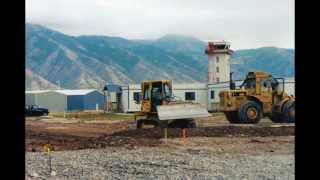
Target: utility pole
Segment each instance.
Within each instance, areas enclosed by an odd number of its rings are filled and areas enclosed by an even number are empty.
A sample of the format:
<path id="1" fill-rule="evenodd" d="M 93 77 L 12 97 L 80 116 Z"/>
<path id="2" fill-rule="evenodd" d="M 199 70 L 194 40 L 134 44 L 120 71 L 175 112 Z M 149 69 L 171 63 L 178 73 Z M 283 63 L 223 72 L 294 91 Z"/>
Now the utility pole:
<path id="1" fill-rule="evenodd" d="M 103 91 L 104 93 L 104 104 L 103 106 L 104 110 L 104 114 L 106 111 L 106 104 L 105 91 Z"/>
<path id="2" fill-rule="evenodd" d="M 106 113 L 106 107 L 107 109 L 106 102 L 106 96 L 105 91 L 108 91 L 108 86 L 107 88 L 108 83 L 107 82 L 103 89 L 104 95 L 104 106 L 103 104 L 104 109 L 104 113 Z"/>

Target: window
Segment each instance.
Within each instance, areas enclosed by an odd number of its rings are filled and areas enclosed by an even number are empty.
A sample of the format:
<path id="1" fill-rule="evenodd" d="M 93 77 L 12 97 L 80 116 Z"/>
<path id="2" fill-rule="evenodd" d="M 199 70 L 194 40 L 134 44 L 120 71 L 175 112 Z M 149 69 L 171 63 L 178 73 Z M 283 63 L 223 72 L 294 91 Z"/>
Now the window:
<path id="1" fill-rule="evenodd" d="M 217 83 L 221 82 L 220 81 L 219 77 L 217 77 L 216 80 Z"/>
<path id="2" fill-rule="evenodd" d="M 255 88 L 256 86 L 256 82 L 254 78 L 249 78 L 251 79 L 247 79 L 244 81 L 242 87 L 243 85 L 246 89 Z"/>
<path id="3" fill-rule="evenodd" d="M 279 83 L 275 78 L 271 78 L 270 80 L 271 82 L 271 86 L 273 90 L 277 88 L 279 84 Z"/>
<path id="4" fill-rule="evenodd" d="M 164 85 L 164 91 L 165 97 L 171 97 L 171 89 L 167 83 L 165 84 Z"/>
<path id="5" fill-rule="evenodd" d="M 227 48 L 226 47 L 226 45 L 224 44 L 218 44 L 220 45 L 215 45 L 215 49 L 219 49 L 219 50 Z"/>
<path id="6" fill-rule="evenodd" d="M 219 67 L 217 66 L 216 68 L 216 72 L 219 73 Z"/>
<path id="7" fill-rule="evenodd" d="M 160 100 L 161 98 L 161 92 L 162 94 L 161 90 L 161 86 L 157 87 L 156 86 L 152 88 L 152 99 L 155 99 Z"/>
<path id="8" fill-rule="evenodd" d="M 264 91 L 268 91 L 268 90 L 271 86 L 271 84 L 269 80 L 267 79 L 262 80 L 260 81 L 261 85 L 261 89 Z"/>
<path id="9" fill-rule="evenodd" d="M 145 83 L 144 88 L 144 92 L 143 99 L 145 100 L 149 100 L 150 96 L 150 94 L 149 85 L 146 85 Z"/>
<path id="10" fill-rule="evenodd" d="M 185 100 L 195 100 L 195 92 L 185 92 Z"/>
<path id="11" fill-rule="evenodd" d="M 216 62 L 219 63 L 219 56 L 216 56 Z"/>
<path id="12" fill-rule="evenodd" d="M 134 101 L 138 103 L 139 105 L 140 101 L 140 93 L 138 92 L 133 92 L 133 97 Z"/>
<path id="13" fill-rule="evenodd" d="M 211 90 L 211 99 L 214 99 L 214 94 L 215 96 L 214 91 L 214 90 Z"/>

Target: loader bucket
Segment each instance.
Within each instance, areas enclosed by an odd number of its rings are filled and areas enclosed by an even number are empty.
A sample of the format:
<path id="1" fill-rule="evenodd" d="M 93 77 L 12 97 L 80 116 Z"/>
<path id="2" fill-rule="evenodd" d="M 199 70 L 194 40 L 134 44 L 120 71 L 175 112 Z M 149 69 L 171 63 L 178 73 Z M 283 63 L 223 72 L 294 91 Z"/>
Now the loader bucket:
<path id="1" fill-rule="evenodd" d="M 170 104 L 168 105 L 161 105 L 157 106 L 157 109 L 159 120 L 164 120 L 183 119 L 194 118 L 203 117 L 207 117 L 211 116 L 208 112 L 206 108 L 203 107 L 199 104 Z"/>

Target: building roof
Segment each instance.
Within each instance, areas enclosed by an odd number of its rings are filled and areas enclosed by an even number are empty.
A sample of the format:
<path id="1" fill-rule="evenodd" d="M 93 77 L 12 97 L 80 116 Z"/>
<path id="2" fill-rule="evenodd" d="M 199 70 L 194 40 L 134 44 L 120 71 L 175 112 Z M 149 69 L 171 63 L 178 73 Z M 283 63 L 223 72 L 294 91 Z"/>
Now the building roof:
<path id="1" fill-rule="evenodd" d="M 49 92 L 53 90 L 31 90 L 29 91 L 25 91 L 25 93 L 30 94 L 36 94 L 40 93 Z"/>
<path id="2" fill-rule="evenodd" d="M 68 89 L 64 89 L 62 90 L 39 90 L 25 91 L 26 94 L 36 94 L 50 92 L 54 92 L 66 95 L 85 95 L 94 91 L 97 91 L 101 93 L 101 92 L 96 89 L 78 89 L 74 90 Z"/>
<path id="3" fill-rule="evenodd" d="M 129 90 L 127 89 L 134 90 L 141 90 L 141 85 L 139 84 L 129 84 L 125 86 L 120 87 L 123 89 L 121 90 Z"/>
<path id="4" fill-rule="evenodd" d="M 207 84 L 205 83 L 173 83 L 172 85 L 174 90 L 184 90 L 188 89 L 192 90 L 199 89 L 205 89 L 207 88 Z M 123 91 L 124 90 L 128 90 L 128 86 L 130 90 L 141 90 L 141 85 L 139 84 L 129 84 L 126 86 L 122 86 Z"/>
<path id="5" fill-rule="evenodd" d="M 66 95 L 85 95 L 94 91 L 98 91 L 95 89 L 83 89 L 73 90 L 65 89 L 63 90 L 55 90 L 55 92 L 60 93 Z"/>

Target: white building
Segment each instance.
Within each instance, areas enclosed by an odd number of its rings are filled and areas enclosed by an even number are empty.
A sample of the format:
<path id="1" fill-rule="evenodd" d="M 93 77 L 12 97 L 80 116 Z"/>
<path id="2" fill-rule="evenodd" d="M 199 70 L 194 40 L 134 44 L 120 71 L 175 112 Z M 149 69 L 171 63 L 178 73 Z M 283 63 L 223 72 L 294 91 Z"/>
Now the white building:
<path id="1" fill-rule="evenodd" d="M 194 102 L 199 103 L 205 107 L 208 108 L 207 97 L 207 84 L 205 83 L 193 83 L 177 84 L 173 83 L 172 86 L 173 96 L 176 96 L 177 99 L 190 102 Z M 133 112 L 140 111 L 140 97 L 141 89 L 140 84 L 131 84 L 127 86 L 122 86 L 122 93 L 121 97 L 122 109 L 123 112 Z"/>
<path id="2" fill-rule="evenodd" d="M 183 101 L 199 103 L 209 111 L 213 112 L 218 110 L 220 100 L 219 95 L 220 91 L 229 89 L 229 82 L 224 82 L 220 83 L 213 84 L 199 83 L 182 83 L 184 84 L 173 83 L 172 91 L 174 96 Z M 122 106 L 121 111 L 126 112 L 135 112 L 140 111 L 140 101 L 139 103 L 141 89 L 140 84 L 131 84 L 127 86 L 122 86 L 121 102 Z M 285 78 L 285 91 L 290 95 L 295 95 L 294 87 L 295 81 L 294 83 L 294 78 Z M 242 81 L 236 81 L 236 86 L 239 87 L 242 83 Z"/>
<path id="3" fill-rule="evenodd" d="M 122 86 L 121 102 L 122 106 L 122 111 L 125 112 L 135 112 L 140 111 L 140 98 L 141 88 L 140 84 L 130 84 L 127 86 Z"/>

